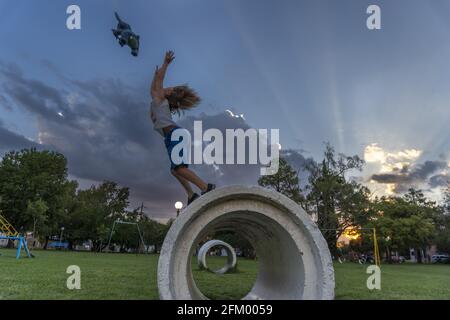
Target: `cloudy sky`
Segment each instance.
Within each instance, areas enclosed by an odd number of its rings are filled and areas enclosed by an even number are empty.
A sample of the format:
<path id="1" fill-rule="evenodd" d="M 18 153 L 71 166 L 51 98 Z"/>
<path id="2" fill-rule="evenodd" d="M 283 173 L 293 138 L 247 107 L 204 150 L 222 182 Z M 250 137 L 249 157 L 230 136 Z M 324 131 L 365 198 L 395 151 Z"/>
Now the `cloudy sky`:
<path id="1" fill-rule="evenodd" d="M 326 140 L 340 152 L 360 155 L 367 163 L 359 178 L 379 195 L 401 193 L 411 186 L 422 188 L 438 200 L 441 188 L 448 182 L 450 163 L 450 4 L 447 0 L 400 0 L 396 1 L 334 0 L 245 0 L 216 0 L 50 1 L 0 0 L 0 152 L 32 146 L 56 150 L 67 155 L 71 178 L 79 180 L 82 188 L 106 179 L 131 187 L 133 205 L 144 201 L 148 214 L 158 217 L 174 216 L 173 204 L 177 199 L 185 202 L 183 190 L 169 174 L 167 157 L 161 138 L 152 129 L 148 118 L 149 96 L 148 89 L 153 71 L 167 49 L 175 50 L 176 58 L 166 78 L 167 86 L 189 82 L 201 95 L 204 101 L 196 110 L 178 119 L 180 124 L 190 128 L 195 119 L 202 120 L 205 128 L 280 128 L 280 144 L 284 152 L 290 149 L 292 163 L 298 167 L 307 159 L 320 159 Z M 255 184 L 259 173 L 258 166 L 203 166 L 194 167 L 205 178 L 220 185 L 235 183 Z M 128 49 L 119 47 L 109 29 L 115 27 L 114 11 L 118 11 L 142 38 L 139 58 L 132 57 Z M 371 4 L 380 5 L 382 15 L 382 30 L 371 31 L 366 28 L 366 9 Z M 81 8 L 81 30 L 69 31 L 66 27 L 66 7 L 77 3 Z"/>

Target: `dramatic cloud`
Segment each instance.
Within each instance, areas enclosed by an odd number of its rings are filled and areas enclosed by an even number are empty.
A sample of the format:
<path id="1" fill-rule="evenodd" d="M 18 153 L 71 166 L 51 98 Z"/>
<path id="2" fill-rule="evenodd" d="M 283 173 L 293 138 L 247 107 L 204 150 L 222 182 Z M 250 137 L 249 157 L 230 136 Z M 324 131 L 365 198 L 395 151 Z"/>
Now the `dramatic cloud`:
<path id="1" fill-rule="evenodd" d="M 412 187 L 416 188 L 425 187 L 435 188 L 444 186 L 448 183 L 447 172 L 448 167 L 446 162 L 441 160 L 432 161 L 428 160 L 423 163 L 417 163 L 417 160 L 423 152 L 415 149 L 408 149 L 396 152 L 387 152 L 377 145 L 373 144 L 365 148 L 364 157 L 367 163 L 376 163 L 381 166 L 379 172 L 370 176 L 370 181 L 382 184 L 386 187 L 385 192 L 388 194 L 399 193 L 403 193 Z M 432 175 L 439 172 L 437 175 Z"/>
<path id="2" fill-rule="evenodd" d="M 150 97 L 146 95 L 146 89 L 133 88 L 116 79 L 97 79 L 85 81 L 67 79 L 57 75 L 58 83 L 54 85 L 26 77 L 17 66 L 0 64 L 0 103 L 9 109 L 18 107 L 35 117 L 38 134 L 35 142 L 6 128 L 0 120 L 0 152 L 16 149 L 35 147 L 55 150 L 67 156 L 70 175 L 80 181 L 82 188 L 108 179 L 131 188 L 132 206 L 137 206 L 143 201 L 147 213 L 154 217 L 169 217 L 175 215 L 173 205 L 178 199 L 186 203 L 186 197 L 182 188 L 170 174 L 168 156 L 161 136 L 153 130 L 148 114 Z M 421 150 L 409 149 L 393 152 L 386 151 L 374 143 L 366 147 L 364 157 L 367 163 L 377 167 L 369 179 L 385 187 L 387 193 L 402 192 L 415 185 L 425 183 L 431 188 L 440 187 L 448 183 L 449 164 L 444 160 L 417 163 Z M 242 184 L 255 185 L 260 175 L 260 165 L 191 165 L 193 169 L 203 178 L 218 185 Z M 213 127 L 224 133 L 226 129 L 250 129 L 245 117 L 231 109 L 214 114 L 187 115 L 177 119 L 178 123 L 192 132 L 194 121 L 201 119 L 204 131 Z M 298 150 L 282 150 L 281 154 L 299 173 L 302 186 L 307 182 L 308 175 L 302 168 L 314 159 L 304 157 Z"/>
<path id="3" fill-rule="evenodd" d="M 37 147 L 39 145 L 23 136 L 10 131 L 4 127 L 2 122 L 0 118 L 0 153 L 3 153 L 8 150 L 16 148 L 20 149 L 23 148 Z"/>
<path id="4" fill-rule="evenodd" d="M 0 94 L 0 107 L 4 108 L 7 111 L 12 111 L 12 107 L 10 102 L 4 95 Z"/>
<path id="5" fill-rule="evenodd" d="M 422 150 L 412 149 L 407 149 L 396 152 L 388 152 L 383 149 L 376 144 L 367 145 L 364 151 L 364 160 L 368 163 L 377 163 L 381 164 L 381 172 L 388 172 L 395 171 L 406 170 L 408 166 L 419 158 L 422 153 Z"/>
<path id="6" fill-rule="evenodd" d="M 439 174 L 431 177 L 430 176 L 429 183 L 430 187 L 433 188 L 444 187 L 450 184 L 450 176 L 447 174 Z"/>
<path id="7" fill-rule="evenodd" d="M 178 200 L 186 201 L 183 189 L 170 174 L 168 156 L 161 136 L 153 130 L 148 114 L 150 97 L 145 95 L 146 91 L 128 87 L 119 80 L 103 79 L 84 81 L 62 79 L 59 88 L 25 76 L 18 67 L 11 65 L 0 65 L 1 92 L 17 107 L 25 109 L 35 117 L 39 134 L 38 139 L 40 145 L 62 153 L 67 157 L 70 175 L 82 181 L 100 182 L 106 180 L 114 181 L 131 189 L 133 205 L 137 205 L 142 201 L 150 215 L 158 217 L 166 217 L 174 214 L 173 203 Z M 192 165 L 201 177 L 218 185 L 241 184 L 256 184 L 260 171 L 260 165 Z M 192 132 L 194 120 L 202 120 L 203 129 L 216 128 L 223 132 L 227 129 L 250 128 L 244 117 L 229 110 L 217 114 L 181 117 L 177 122 Z M 0 150 L 36 146 L 35 143 L 1 127 Z M 306 160 L 301 156 L 290 152 L 290 158 L 299 165 Z"/>

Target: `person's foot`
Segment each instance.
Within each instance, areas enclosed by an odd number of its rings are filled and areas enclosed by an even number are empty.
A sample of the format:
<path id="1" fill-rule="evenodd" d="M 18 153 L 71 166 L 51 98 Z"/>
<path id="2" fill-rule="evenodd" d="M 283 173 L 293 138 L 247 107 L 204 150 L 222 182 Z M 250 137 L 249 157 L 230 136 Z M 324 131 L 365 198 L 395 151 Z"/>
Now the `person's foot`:
<path id="1" fill-rule="evenodd" d="M 207 190 L 203 192 L 202 191 L 202 195 L 203 195 L 215 189 L 217 187 L 215 186 L 217 185 L 208 183 L 207 188 Z"/>
<path id="2" fill-rule="evenodd" d="M 199 195 L 196 193 L 194 193 L 188 200 L 187 205 L 191 204 L 192 202 L 198 198 L 199 198 Z"/>

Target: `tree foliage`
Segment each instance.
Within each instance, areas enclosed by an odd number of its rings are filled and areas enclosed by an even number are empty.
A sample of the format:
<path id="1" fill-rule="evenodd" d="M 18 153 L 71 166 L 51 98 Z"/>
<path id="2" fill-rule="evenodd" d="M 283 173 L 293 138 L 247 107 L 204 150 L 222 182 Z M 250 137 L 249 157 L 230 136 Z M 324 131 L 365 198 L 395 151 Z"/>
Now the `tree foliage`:
<path id="1" fill-rule="evenodd" d="M 62 154 L 50 151 L 38 151 L 34 148 L 29 150 L 13 151 L 5 154 L 0 163 L 0 195 L 2 199 L 0 207 L 7 219 L 19 230 L 29 230 L 33 228 L 38 219 L 41 222 L 45 221 L 45 227 L 41 224 L 43 235 L 48 236 L 57 231 L 59 227 L 58 223 L 64 214 L 64 206 L 63 197 L 70 182 L 67 179 L 67 160 Z M 42 210 L 45 206 L 47 210 Z"/>
<path id="2" fill-rule="evenodd" d="M 121 187 L 114 182 L 106 181 L 97 186 L 93 186 L 86 190 L 78 190 L 77 182 L 68 180 L 67 160 L 62 154 L 49 151 L 38 151 L 34 149 L 28 149 L 20 151 L 12 151 L 4 155 L 0 163 L 0 208 L 5 216 L 20 232 L 31 231 L 45 243 L 44 249 L 50 238 L 59 237 L 61 227 L 64 227 L 64 240 L 69 241 L 70 247 L 91 240 L 94 245 L 94 250 L 100 250 L 107 242 L 113 221 L 117 220 L 138 222 L 149 244 L 161 245 L 168 227 L 150 219 L 135 211 L 128 211 L 129 203 L 129 188 Z M 135 247 L 139 240 L 138 233 L 131 228 L 126 227 L 119 229 L 113 240 L 123 247 Z"/>
<path id="3" fill-rule="evenodd" d="M 66 221 L 67 229 L 67 238 L 73 242 L 77 242 L 89 239 L 93 241 L 95 249 L 99 250 L 103 244 L 107 243 L 110 229 L 114 220 L 125 217 L 129 194 L 128 188 L 119 187 L 116 183 L 107 181 L 97 186 L 93 186 L 86 190 L 79 190 L 76 197 L 76 203 L 73 208 L 73 211 L 69 213 Z"/>
<path id="4" fill-rule="evenodd" d="M 270 188 L 276 191 L 285 195 L 298 203 L 301 203 L 303 199 L 301 194 L 301 190 L 299 184 L 298 172 L 295 171 L 284 158 L 279 158 L 279 168 L 277 173 L 273 175 L 269 175 L 260 177 L 258 181 L 258 184 L 264 187 Z"/>
<path id="5" fill-rule="evenodd" d="M 369 200 L 370 192 L 368 188 L 353 180 L 348 179 L 347 175 L 354 170 L 361 170 L 364 163 L 357 155 L 350 157 L 341 154 L 337 154 L 331 145 L 326 144 L 323 161 L 319 162 L 312 162 L 307 164 L 306 169 L 309 174 L 308 183 L 306 189 L 305 200 L 303 205 L 307 212 L 315 216 L 319 228 L 323 230 L 324 236 L 328 243 L 332 253 L 336 254 L 336 244 L 338 239 L 347 228 L 358 226 L 364 223 L 369 217 Z"/>
<path id="6" fill-rule="evenodd" d="M 375 199 L 370 207 L 373 214 L 373 219 L 366 225 L 369 227 L 376 227 L 378 235 L 380 247 L 384 249 L 390 259 L 391 253 L 392 250 L 406 252 L 411 248 L 422 249 L 433 242 L 436 231 L 436 223 L 440 220 L 441 209 L 433 202 L 428 201 L 420 190 L 410 189 L 408 193 L 402 197 L 384 197 Z"/>
<path id="7" fill-rule="evenodd" d="M 323 158 L 320 162 L 308 161 L 304 169 L 308 174 L 308 180 L 303 182 L 306 187 L 301 188 L 298 174 L 284 158 L 279 159 L 279 171 L 274 175 L 261 177 L 257 182 L 262 186 L 278 191 L 300 204 L 317 223 L 329 245 L 331 251 L 335 256 L 337 239 L 349 228 L 376 228 L 381 248 L 389 255 L 392 250 L 404 251 L 410 248 L 422 249 L 431 244 L 436 244 L 441 252 L 450 252 L 450 186 L 446 189 L 444 202 L 441 206 L 427 199 L 421 190 L 410 189 L 406 195 L 371 199 L 369 189 L 350 177 L 352 173 L 362 169 L 364 162 L 357 156 L 338 155 L 330 144 L 326 144 Z M 65 228 L 64 239 L 70 242 L 70 248 L 89 240 L 93 243 L 94 250 L 102 250 L 107 244 L 113 221 L 137 222 L 146 244 L 155 246 L 158 251 L 171 224 L 161 224 L 145 216 L 141 209 L 130 210 L 129 189 L 109 180 L 85 190 L 79 190 L 77 181 L 68 181 L 67 159 L 60 152 L 28 150 L 6 152 L 0 163 L 0 210 L 19 232 L 31 231 L 46 243 L 52 238 L 58 238 L 61 228 Z M 137 248 L 141 239 L 134 225 L 121 225 L 112 236 L 111 242 L 124 250 Z M 216 235 L 250 255 L 254 252 L 250 244 L 243 237 L 229 232 L 223 232 Z"/>

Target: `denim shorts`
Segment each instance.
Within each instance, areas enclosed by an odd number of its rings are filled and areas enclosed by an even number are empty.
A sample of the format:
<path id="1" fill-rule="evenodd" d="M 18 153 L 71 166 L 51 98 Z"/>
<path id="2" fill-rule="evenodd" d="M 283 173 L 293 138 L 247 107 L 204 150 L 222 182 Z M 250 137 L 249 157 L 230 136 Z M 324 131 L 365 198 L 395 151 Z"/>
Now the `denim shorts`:
<path id="1" fill-rule="evenodd" d="M 177 129 L 182 129 L 179 127 L 173 127 L 166 135 L 165 133 L 164 140 L 165 144 L 168 154 L 171 165 L 171 167 L 170 165 L 171 170 L 176 170 L 177 168 L 184 167 L 188 168 L 188 164 L 183 163 L 177 164 L 174 163 L 171 156 L 173 148 L 178 144 L 183 141 L 183 137 L 180 137 L 178 141 L 172 141 L 172 136 L 173 132 Z M 180 157 L 183 157 L 183 149 L 181 149 L 180 154 L 179 152 Z"/>

